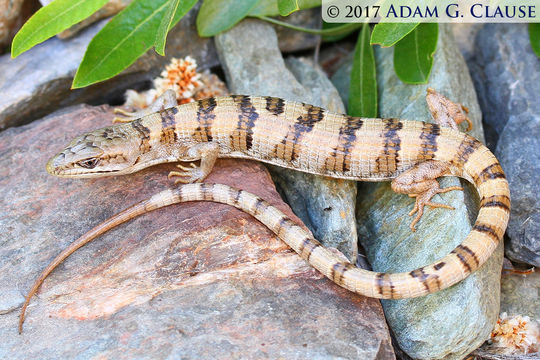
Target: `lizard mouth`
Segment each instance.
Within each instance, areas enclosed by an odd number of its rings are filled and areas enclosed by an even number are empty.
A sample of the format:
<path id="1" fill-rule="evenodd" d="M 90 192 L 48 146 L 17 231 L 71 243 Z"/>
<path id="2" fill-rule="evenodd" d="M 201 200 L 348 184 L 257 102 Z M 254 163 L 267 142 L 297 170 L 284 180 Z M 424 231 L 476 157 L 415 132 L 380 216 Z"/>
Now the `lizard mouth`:
<path id="1" fill-rule="evenodd" d="M 119 173 L 123 169 L 109 169 L 105 170 L 93 169 L 87 169 L 80 167 L 78 167 L 70 163 L 65 162 L 65 153 L 59 153 L 53 157 L 47 162 L 46 167 L 46 171 L 50 174 L 57 177 L 68 178 L 86 178 L 101 177 L 105 174 L 115 174 Z"/>

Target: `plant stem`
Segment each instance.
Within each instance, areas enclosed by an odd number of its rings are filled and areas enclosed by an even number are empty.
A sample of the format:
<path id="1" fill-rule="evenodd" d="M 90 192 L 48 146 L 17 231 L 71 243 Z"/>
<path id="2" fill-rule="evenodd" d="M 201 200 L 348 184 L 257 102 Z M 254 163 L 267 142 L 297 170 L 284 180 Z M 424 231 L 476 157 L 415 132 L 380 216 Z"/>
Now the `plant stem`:
<path id="1" fill-rule="evenodd" d="M 281 26 L 294 30 L 308 33 L 313 34 L 327 36 L 337 36 L 350 33 L 351 32 L 362 27 L 363 23 L 350 23 L 339 26 L 334 28 L 321 30 L 319 29 L 311 29 L 293 25 L 270 17 L 264 16 L 256 16 L 256 18 Z"/>

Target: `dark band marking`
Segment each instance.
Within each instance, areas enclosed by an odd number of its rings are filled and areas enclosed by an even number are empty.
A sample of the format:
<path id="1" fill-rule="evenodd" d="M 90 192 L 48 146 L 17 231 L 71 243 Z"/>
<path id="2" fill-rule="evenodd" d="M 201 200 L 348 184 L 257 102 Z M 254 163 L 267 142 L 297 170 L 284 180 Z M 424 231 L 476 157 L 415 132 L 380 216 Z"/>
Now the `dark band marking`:
<path id="1" fill-rule="evenodd" d="M 184 202 L 184 196 L 183 191 L 184 187 L 182 186 L 179 187 L 173 190 L 178 197 L 179 201 L 180 202 Z"/>
<path id="2" fill-rule="evenodd" d="M 455 254 L 457 258 L 458 258 L 465 268 L 466 268 L 467 272 L 471 273 L 473 270 L 473 268 L 469 261 L 468 253 L 467 253 L 460 249 L 456 248 L 457 249 L 452 250 L 451 254 Z"/>
<path id="3" fill-rule="evenodd" d="M 433 268 L 437 271 L 444 267 L 446 264 L 446 263 L 441 261 L 441 262 L 438 263 L 433 266 Z"/>
<path id="4" fill-rule="evenodd" d="M 160 142 L 166 144 L 171 144 L 177 142 L 177 135 L 175 130 L 176 124 L 175 114 L 179 111 L 176 107 L 172 107 L 174 108 L 165 109 L 159 112 L 161 119 L 161 124 L 162 126 L 160 138 Z"/>
<path id="5" fill-rule="evenodd" d="M 414 278 L 418 278 L 420 282 L 424 285 L 425 289 L 430 293 L 441 289 L 441 283 L 438 275 L 433 273 L 425 273 L 424 268 L 420 268 L 409 272 L 410 276 Z"/>
<path id="6" fill-rule="evenodd" d="M 281 218 L 278 223 L 278 226 L 275 232 L 280 238 L 283 236 L 281 233 L 283 230 L 289 230 L 292 226 L 296 225 L 291 219 L 286 216 L 285 216 Z"/>
<path id="7" fill-rule="evenodd" d="M 437 139 L 440 134 L 440 126 L 437 124 L 428 123 L 424 123 L 421 132 L 420 137 L 421 141 L 420 148 L 420 159 L 428 160 L 433 159 L 438 148 Z"/>
<path id="8" fill-rule="evenodd" d="M 299 251 L 298 252 L 301 257 L 307 261 L 309 261 L 311 255 L 315 249 L 322 246 L 317 240 L 307 237 L 306 237 L 300 245 L 299 247 Z"/>
<path id="9" fill-rule="evenodd" d="M 430 286 L 429 282 L 430 276 L 424 272 L 423 268 L 419 268 L 410 272 L 409 275 L 414 278 L 418 278 L 419 280 L 424 286 L 427 291 L 430 292 Z"/>
<path id="10" fill-rule="evenodd" d="M 501 240 L 500 239 L 496 232 L 490 225 L 484 224 L 475 224 L 472 229 L 472 230 L 480 232 L 486 234 L 490 237 L 497 243 Z"/>
<path id="11" fill-rule="evenodd" d="M 213 192 L 214 186 L 213 184 L 205 183 L 201 183 L 200 188 L 201 191 L 203 195 L 204 200 L 209 201 L 213 201 L 214 199 Z"/>
<path id="12" fill-rule="evenodd" d="M 362 127 L 364 121 L 360 118 L 356 117 L 347 116 L 345 124 L 339 128 L 338 145 L 333 150 L 332 154 L 327 158 L 325 166 L 327 171 L 334 172 L 348 172 L 351 168 L 351 152 L 356 140 L 356 131 Z"/>
<path id="13" fill-rule="evenodd" d="M 298 149 L 301 145 L 301 140 L 304 135 L 312 131 L 316 123 L 322 121 L 324 117 L 324 109 L 312 105 L 302 104 L 304 112 L 301 116 L 299 116 L 294 124 L 290 126 L 287 134 L 281 142 L 275 146 L 275 151 L 276 157 L 291 162 L 297 158 L 300 151 Z"/>
<path id="14" fill-rule="evenodd" d="M 401 149 L 401 140 L 397 132 L 403 128 L 403 123 L 397 119 L 391 118 L 389 119 L 383 119 L 384 127 L 384 132 L 382 133 L 383 143 L 383 150 L 379 157 L 375 160 L 377 172 L 385 176 L 392 176 L 397 170 L 399 162 L 399 152 Z"/>
<path id="15" fill-rule="evenodd" d="M 117 139 L 125 139 L 127 135 L 123 132 L 117 131 L 115 131 L 115 129 L 111 127 L 107 127 L 107 128 L 102 129 L 102 133 L 101 136 L 106 139 L 110 140 Z M 84 137 L 84 141 L 88 139 L 88 135 Z"/>
<path id="16" fill-rule="evenodd" d="M 285 102 L 283 99 L 274 97 L 265 97 L 266 105 L 266 110 L 272 114 L 273 115 L 277 116 L 283 113 L 284 112 L 284 108 Z"/>
<path id="17" fill-rule="evenodd" d="M 477 140 L 468 135 L 464 135 L 464 137 L 458 148 L 455 160 L 458 164 L 465 164 L 473 153 L 483 145 Z"/>
<path id="18" fill-rule="evenodd" d="M 336 283 L 340 285 L 343 283 L 344 273 L 350 269 L 356 268 L 355 267 L 355 266 L 347 262 L 338 262 L 340 263 L 336 263 L 332 266 L 330 278 Z"/>
<path id="19" fill-rule="evenodd" d="M 233 203 L 235 206 L 239 206 L 239 200 L 242 194 L 243 190 L 231 190 L 235 192 L 234 196 L 233 197 Z"/>
<path id="20" fill-rule="evenodd" d="M 490 180 L 501 178 L 505 178 L 505 176 L 502 168 L 499 163 L 495 163 L 488 166 L 481 171 L 478 175 L 474 175 L 473 177 L 474 183 L 475 181 L 476 186 L 478 186 L 484 182 Z"/>
<path id="21" fill-rule="evenodd" d="M 257 198 L 257 199 L 254 206 L 253 213 L 252 215 L 255 216 L 262 214 L 266 209 L 268 205 L 266 201 L 260 198 Z"/>
<path id="22" fill-rule="evenodd" d="M 233 95 L 232 98 L 235 103 L 239 106 L 239 110 L 238 121 L 236 130 L 232 132 L 231 138 L 232 148 L 235 150 L 247 151 L 251 149 L 253 145 L 253 129 L 257 120 L 259 117 L 257 110 L 252 103 L 250 96 L 238 95 Z"/>
<path id="23" fill-rule="evenodd" d="M 485 198 L 483 198 L 480 203 L 480 207 L 498 207 L 503 209 L 507 211 L 508 213 L 510 210 L 510 199 L 508 196 L 504 195 L 495 195 Z"/>
<path id="24" fill-rule="evenodd" d="M 133 121 L 129 123 L 132 127 L 134 129 L 139 133 L 140 137 L 140 142 L 139 149 L 141 154 L 147 153 L 147 152 L 151 150 L 150 139 L 151 130 L 147 127 L 143 125 L 141 119 L 138 119 Z"/>
<path id="25" fill-rule="evenodd" d="M 207 99 L 197 101 L 198 108 L 196 117 L 197 115 L 198 126 L 195 131 L 194 136 L 195 139 L 201 142 L 211 142 L 213 138 L 212 133 L 212 124 L 216 116 L 214 112 L 217 105 L 216 99 L 212 97 Z"/>
<path id="26" fill-rule="evenodd" d="M 464 251 L 465 252 L 473 259 L 476 264 L 475 268 L 476 267 L 478 267 L 480 263 L 479 262 L 477 255 L 468 247 L 464 245 L 461 244 L 456 247 L 457 248 Z"/>
<path id="27" fill-rule="evenodd" d="M 392 283 L 392 281 L 390 275 L 385 273 L 377 273 L 376 278 L 376 285 L 378 293 L 383 296 L 392 298 L 395 292 L 395 287 Z"/>

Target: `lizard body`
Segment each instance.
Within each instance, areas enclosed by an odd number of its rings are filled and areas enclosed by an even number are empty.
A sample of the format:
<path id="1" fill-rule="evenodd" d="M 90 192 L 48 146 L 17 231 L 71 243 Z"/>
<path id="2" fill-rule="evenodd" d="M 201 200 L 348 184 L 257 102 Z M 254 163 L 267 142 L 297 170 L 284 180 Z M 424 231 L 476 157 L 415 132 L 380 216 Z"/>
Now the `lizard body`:
<path id="1" fill-rule="evenodd" d="M 189 184 L 175 190 L 167 190 L 127 210 L 92 230 L 63 251 L 40 276 L 27 297 L 20 319 L 21 327 L 28 302 L 46 276 L 62 261 L 78 248 L 109 229 L 142 213 L 177 202 L 200 200 L 217 201 L 235 206 L 251 214 L 267 226 L 313 266 L 339 285 L 363 295 L 377 298 L 394 299 L 421 296 L 446 288 L 462 280 L 486 261 L 502 239 L 508 220 L 510 205 L 509 188 L 503 172 L 495 156 L 479 141 L 452 128 L 416 121 L 358 118 L 330 112 L 315 106 L 269 97 L 243 96 L 230 96 L 208 99 L 169 108 L 153 113 L 147 111 L 131 115 L 131 121 L 96 130 L 76 138 L 47 164 L 47 170 L 55 176 L 84 178 L 128 174 L 158 163 L 200 160 L 200 166 L 178 166 L 181 171 L 171 172 L 170 176 L 178 177 L 177 182 L 200 182 L 207 176 L 218 157 L 226 157 L 252 159 L 300 171 L 343 179 L 366 181 L 392 180 L 392 190 L 417 198 L 412 213 L 417 212 L 411 230 L 422 215 L 424 205 L 451 208 L 446 205 L 430 202 L 435 194 L 460 188 L 440 189 L 436 177 L 456 175 L 474 184 L 480 195 L 480 211 L 471 232 L 450 254 L 432 264 L 409 272 L 389 274 L 373 272 L 360 269 L 334 255 L 277 209 L 254 195 L 219 184 Z"/>

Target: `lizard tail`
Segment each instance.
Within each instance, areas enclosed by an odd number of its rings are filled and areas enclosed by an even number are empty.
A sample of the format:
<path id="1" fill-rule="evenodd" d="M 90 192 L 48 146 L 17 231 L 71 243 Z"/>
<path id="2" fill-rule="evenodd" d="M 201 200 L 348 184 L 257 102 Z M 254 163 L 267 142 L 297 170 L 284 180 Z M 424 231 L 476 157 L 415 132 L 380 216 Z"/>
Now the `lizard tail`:
<path id="1" fill-rule="evenodd" d="M 461 280 L 485 262 L 502 237 L 505 229 L 501 224 L 507 222 L 509 209 L 509 191 L 505 180 L 490 185 L 490 181 L 497 179 L 500 167 L 493 166 L 491 171 L 476 172 L 479 184 L 477 186 L 481 196 L 481 207 L 477 221 L 472 231 L 462 244 L 455 249 L 447 256 L 434 264 L 405 273 L 396 273 L 390 274 L 373 272 L 359 268 L 348 262 L 341 259 L 323 246 L 306 231 L 278 209 L 263 199 L 246 191 L 236 189 L 226 185 L 201 183 L 183 185 L 177 189 L 163 191 L 121 212 L 89 231 L 60 253 L 43 271 L 33 285 L 26 298 L 21 310 L 19 321 L 19 333 L 22 333 L 26 310 L 31 299 L 46 278 L 57 266 L 78 249 L 109 230 L 142 214 L 173 204 L 192 201 L 211 201 L 231 205 L 252 215 L 272 231 L 311 265 L 337 284 L 347 289 L 362 295 L 378 298 L 394 299 L 420 296 L 443 289 Z M 497 218 L 499 226 L 490 223 L 489 219 Z M 494 162 L 498 165 L 493 155 Z"/>
<path id="2" fill-rule="evenodd" d="M 18 328 L 19 334 L 22 333 L 26 310 L 32 297 L 36 293 L 43 282 L 52 271 L 68 257 L 78 249 L 109 230 L 133 218 L 152 210 L 146 208 L 147 205 L 151 200 L 143 201 L 131 207 L 112 217 L 103 223 L 93 228 L 71 244 L 58 255 L 42 272 L 38 278 L 34 283 L 31 289 L 25 299 L 25 301 L 21 309 Z"/>
<path id="3" fill-rule="evenodd" d="M 338 280 L 347 282 L 344 287 L 371 297 L 386 299 L 396 299 L 423 296 L 449 287 L 457 283 L 482 266 L 492 254 L 503 239 L 510 213 L 510 191 L 503 171 L 496 157 L 479 141 L 468 135 L 447 129 L 441 129 L 448 134 L 449 144 L 440 144 L 449 148 L 441 157 L 435 159 L 451 165 L 451 173 L 467 180 L 475 185 L 480 197 L 480 206 L 477 218 L 470 232 L 460 245 L 459 245 L 446 256 L 431 264 L 409 272 L 397 273 L 384 273 L 370 274 L 350 272 L 338 276 Z"/>

